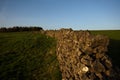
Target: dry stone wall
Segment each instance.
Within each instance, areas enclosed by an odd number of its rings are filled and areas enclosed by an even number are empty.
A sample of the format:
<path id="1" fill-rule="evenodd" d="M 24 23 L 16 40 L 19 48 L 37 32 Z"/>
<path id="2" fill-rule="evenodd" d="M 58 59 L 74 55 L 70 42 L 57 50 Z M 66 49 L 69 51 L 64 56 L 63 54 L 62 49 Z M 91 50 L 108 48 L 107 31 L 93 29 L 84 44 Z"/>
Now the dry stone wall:
<path id="1" fill-rule="evenodd" d="M 112 66 L 113 67 L 112 63 L 110 59 L 106 53 L 107 53 L 107 47 L 109 43 L 109 40 L 107 36 L 99 35 L 93 35 L 88 31 L 74 31 L 71 29 L 62 29 L 60 30 L 52 31 L 54 30 L 45 31 L 44 34 L 48 35 L 57 39 L 57 51 L 56 49 L 57 58 L 59 62 L 60 69 L 62 74 L 62 80 L 119 80 L 119 73 L 117 73 L 113 70 Z"/>

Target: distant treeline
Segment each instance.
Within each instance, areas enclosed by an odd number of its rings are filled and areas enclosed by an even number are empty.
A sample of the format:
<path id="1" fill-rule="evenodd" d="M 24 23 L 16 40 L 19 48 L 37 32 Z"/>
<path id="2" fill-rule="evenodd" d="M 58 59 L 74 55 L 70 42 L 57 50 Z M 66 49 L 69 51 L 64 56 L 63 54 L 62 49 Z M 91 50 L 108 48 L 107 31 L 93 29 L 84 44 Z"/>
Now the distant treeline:
<path id="1" fill-rule="evenodd" d="M 29 31 L 39 31 L 44 29 L 41 27 L 32 26 L 28 27 L 15 26 L 10 28 L 2 27 L 0 28 L 0 32 L 16 32 Z"/>

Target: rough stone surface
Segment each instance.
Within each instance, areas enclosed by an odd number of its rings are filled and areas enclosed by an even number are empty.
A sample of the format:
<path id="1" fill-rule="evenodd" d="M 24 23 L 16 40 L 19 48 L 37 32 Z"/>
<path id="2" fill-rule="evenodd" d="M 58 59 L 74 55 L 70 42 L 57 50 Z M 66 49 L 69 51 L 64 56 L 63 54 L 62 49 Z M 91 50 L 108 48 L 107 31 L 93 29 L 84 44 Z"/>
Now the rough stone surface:
<path id="1" fill-rule="evenodd" d="M 107 51 L 107 47 L 109 43 L 109 40 L 107 36 L 99 35 L 93 35 L 88 31 L 74 31 L 71 29 L 62 29 L 57 31 L 53 30 L 45 31 L 44 34 L 49 35 L 49 36 L 57 38 L 57 51 L 56 49 L 57 54 L 57 58 L 59 62 L 60 68 L 62 75 L 62 80 L 119 80 L 120 76 L 119 71 L 120 71 L 118 68 L 118 72 L 116 72 L 113 70 L 113 66 L 111 61 L 109 57 L 108 57 L 106 53 Z"/>

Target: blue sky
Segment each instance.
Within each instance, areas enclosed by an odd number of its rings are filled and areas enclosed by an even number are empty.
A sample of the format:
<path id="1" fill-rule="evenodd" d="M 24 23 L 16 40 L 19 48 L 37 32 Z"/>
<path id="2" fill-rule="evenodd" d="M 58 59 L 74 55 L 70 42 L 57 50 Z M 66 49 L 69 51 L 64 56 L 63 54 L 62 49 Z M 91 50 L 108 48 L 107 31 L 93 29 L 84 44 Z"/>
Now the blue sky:
<path id="1" fill-rule="evenodd" d="M 120 29 L 120 0 L 0 0 L 0 27 L 6 26 L 4 27 L 21 26 L 40 26 L 44 28 L 42 29 L 59 29 L 64 27 L 65 28 L 70 28 L 78 30 L 80 29 L 87 30 L 85 29 L 91 30 L 95 30 L 116 29 Z"/>

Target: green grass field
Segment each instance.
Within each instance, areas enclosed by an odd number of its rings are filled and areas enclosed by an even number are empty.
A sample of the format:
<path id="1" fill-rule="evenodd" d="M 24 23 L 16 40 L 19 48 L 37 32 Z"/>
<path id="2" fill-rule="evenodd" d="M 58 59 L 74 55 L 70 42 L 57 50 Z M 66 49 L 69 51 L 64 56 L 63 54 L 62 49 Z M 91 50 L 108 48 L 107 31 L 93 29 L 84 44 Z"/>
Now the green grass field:
<path id="1" fill-rule="evenodd" d="M 7 33 L 0 33 L 0 80 L 61 80 L 61 74 L 59 70 L 59 66 L 58 62 L 56 58 L 56 41 L 55 39 L 44 35 L 39 33 L 39 32 L 34 33 L 32 32 L 11 32 Z M 108 54 L 112 59 L 113 63 L 120 66 L 120 57 L 119 59 L 120 53 L 120 30 L 113 31 L 109 30 L 111 31 L 91 31 L 92 34 L 100 34 L 107 35 L 110 39 L 109 50 Z"/>
<path id="2" fill-rule="evenodd" d="M 108 48 L 108 54 L 111 58 L 113 62 L 114 65 L 118 65 L 120 68 L 120 30 L 105 30 L 101 31 L 91 31 L 92 34 L 100 34 L 108 36 L 110 40 Z"/>
<path id="3" fill-rule="evenodd" d="M 58 62 L 56 58 L 55 52 L 56 48 L 56 40 L 53 38 L 48 37 L 39 33 L 25 32 L 12 32 L 10 33 L 0 33 L 0 80 L 61 80 L 61 76 L 60 74 Z"/>

